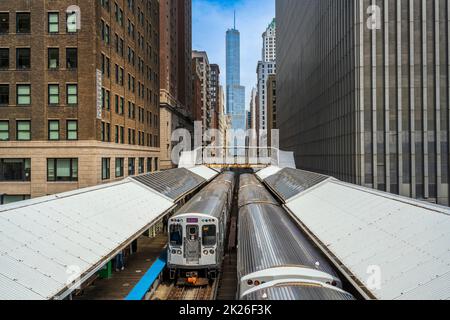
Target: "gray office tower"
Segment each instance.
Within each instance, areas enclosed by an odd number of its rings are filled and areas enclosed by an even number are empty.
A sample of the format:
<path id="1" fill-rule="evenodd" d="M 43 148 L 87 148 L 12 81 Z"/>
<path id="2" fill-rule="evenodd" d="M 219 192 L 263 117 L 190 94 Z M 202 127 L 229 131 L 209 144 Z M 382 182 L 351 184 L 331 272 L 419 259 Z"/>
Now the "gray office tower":
<path id="1" fill-rule="evenodd" d="M 331 175 L 346 181 L 406 196 L 449 205 L 449 168 L 450 54 L 449 29 L 450 9 L 448 0 L 277 0 L 277 89 L 281 148 L 295 151 L 297 164 L 301 168 Z"/>
<path id="2" fill-rule="evenodd" d="M 240 81 L 240 32 L 234 27 L 233 29 L 229 29 L 226 34 L 226 66 L 227 104 L 227 112 L 231 117 L 231 125 L 233 130 L 246 130 L 246 121 L 245 100 L 245 87 L 241 86 Z"/>

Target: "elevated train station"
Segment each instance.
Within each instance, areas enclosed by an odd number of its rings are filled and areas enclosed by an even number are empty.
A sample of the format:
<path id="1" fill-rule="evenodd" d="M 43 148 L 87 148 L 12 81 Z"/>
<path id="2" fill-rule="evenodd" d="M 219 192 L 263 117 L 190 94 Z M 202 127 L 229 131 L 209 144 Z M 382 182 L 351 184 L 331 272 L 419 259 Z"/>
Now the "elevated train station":
<path id="1" fill-rule="evenodd" d="M 133 177 L 120 182 L 22 202 L 0 207 L 0 299 L 38 300 L 47 299 L 72 299 L 85 289 L 88 296 L 131 300 L 153 299 L 162 280 L 167 261 L 166 250 L 163 246 L 165 228 L 164 223 L 225 169 L 216 166 L 195 165 L 183 159 L 183 167 L 176 169 Z M 439 206 L 346 183 L 330 177 L 295 169 L 295 165 L 284 157 L 279 161 L 254 169 L 249 166 L 245 172 L 254 172 L 253 179 L 265 187 L 249 193 L 250 200 L 260 199 L 265 191 L 272 195 L 263 202 L 281 208 L 258 218 L 258 206 L 242 211 L 247 201 L 240 196 L 239 179 L 236 185 L 235 213 L 241 229 L 244 223 L 248 229 L 253 222 L 247 218 L 254 214 L 260 221 L 262 230 L 270 230 L 279 236 L 266 236 L 264 253 L 272 251 L 276 259 L 266 265 L 269 269 L 281 263 L 289 248 L 275 245 L 279 241 L 287 240 L 302 243 L 322 257 L 317 259 L 316 268 L 329 265 L 342 281 L 344 289 L 339 295 L 344 298 L 395 300 L 402 299 L 450 299 L 450 208 Z M 117 254 L 136 243 L 140 244 L 136 258 L 130 257 L 128 274 L 114 274 L 105 280 L 97 277 L 114 259 Z M 216 285 L 206 293 L 196 292 L 187 296 L 192 299 L 200 297 L 214 299 L 221 285 Z M 263 295 L 257 293 L 269 285 L 264 283 L 247 297 L 253 299 L 268 298 L 275 288 L 268 288 Z M 306 293 L 297 286 L 290 296 L 282 292 L 272 297 L 302 299 Z M 247 244 L 237 244 L 247 257 L 252 257 L 250 243 L 254 240 L 250 233 Z M 99 294 L 100 286 L 104 292 L 121 286 L 121 294 Z M 238 284 L 240 266 L 233 266 Z M 316 291 L 310 298 L 321 298 Z M 152 241 L 159 241 L 157 245 L 152 246 Z M 86 289 L 94 283 L 94 289 Z"/>

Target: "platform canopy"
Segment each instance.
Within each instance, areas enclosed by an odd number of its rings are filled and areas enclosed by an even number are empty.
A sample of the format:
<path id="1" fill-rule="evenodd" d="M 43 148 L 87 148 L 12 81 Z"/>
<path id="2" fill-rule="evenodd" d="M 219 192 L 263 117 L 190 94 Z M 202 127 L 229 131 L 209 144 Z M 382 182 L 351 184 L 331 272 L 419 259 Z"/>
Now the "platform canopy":
<path id="1" fill-rule="evenodd" d="M 23 300 L 48 299 L 63 299 L 82 283 L 98 271 L 121 250 L 135 240 L 176 206 L 180 181 L 190 181 L 188 188 L 181 191 L 184 196 L 205 184 L 209 180 L 190 171 L 176 172 L 171 170 L 146 175 L 147 185 L 131 179 L 120 182 L 25 201 L 0 207 L 0 300 L 14 299 Z M 173 177 L 177 179 L 167 179 L 162 190 L 156 190 L 163 177 Z M 148 185 L 156 185 L 155 190 Z M 212 177 L 208 170 L 208 179 Z M 202 167 L 199 171 L 206 172 Z"/>
<path id="2" fill-rule="evenodd" d="M 282 170 L 265 180 L 270 188 L 279 195 L 287 197 L 281 199 L 292 216 L 299 224 L 335 263 L 366 298 L 391 300 L 398 299 L 430 299 L 445 300 L 450 298 L 450 208 L 436 205 L 346 183 L 320 175 L 299 170 L 294 173 Z M 272 182 L 287 179 L 290 184 L 280 186 Z"/>

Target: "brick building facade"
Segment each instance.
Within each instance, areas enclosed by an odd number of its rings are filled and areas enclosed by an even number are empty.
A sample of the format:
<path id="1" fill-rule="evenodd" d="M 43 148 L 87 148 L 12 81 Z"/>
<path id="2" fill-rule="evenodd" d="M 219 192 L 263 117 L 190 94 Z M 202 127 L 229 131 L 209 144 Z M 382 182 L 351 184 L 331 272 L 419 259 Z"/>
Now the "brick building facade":
<path id="1" fill-rule="evenodd" d="M 49 1 L 31 1 L 19 0 L 0 2 L 0 193 L 2 202 L 10 202 L 22 198 L 35 197 L 95 185 L 128 176 L 159 169 L 159 1 L 117 0 L 75 1 L 79 7 L 69 7 L 74 1 L 63 0 Z"/>

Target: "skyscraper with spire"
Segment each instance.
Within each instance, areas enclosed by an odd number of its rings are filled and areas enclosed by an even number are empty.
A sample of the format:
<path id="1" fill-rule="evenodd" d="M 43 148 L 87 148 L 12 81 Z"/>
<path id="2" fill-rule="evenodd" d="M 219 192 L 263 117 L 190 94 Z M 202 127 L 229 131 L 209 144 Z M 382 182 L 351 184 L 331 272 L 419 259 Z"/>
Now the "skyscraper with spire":
<path id="1" fill-rule="evenodd" d="M 237 130 L 241 129 L 246 130 L 245 94 L 245 87 L 241 86 L 240 81 L 240 34 L 236 27 L 236 14 L 234 14 L 234 24 L 233 28 L 228 30 L 226 34 L 226 63 L 227 71 L 226 69 L 227 112 L 231 117 L 231 121 L 232 129 Z"/>

